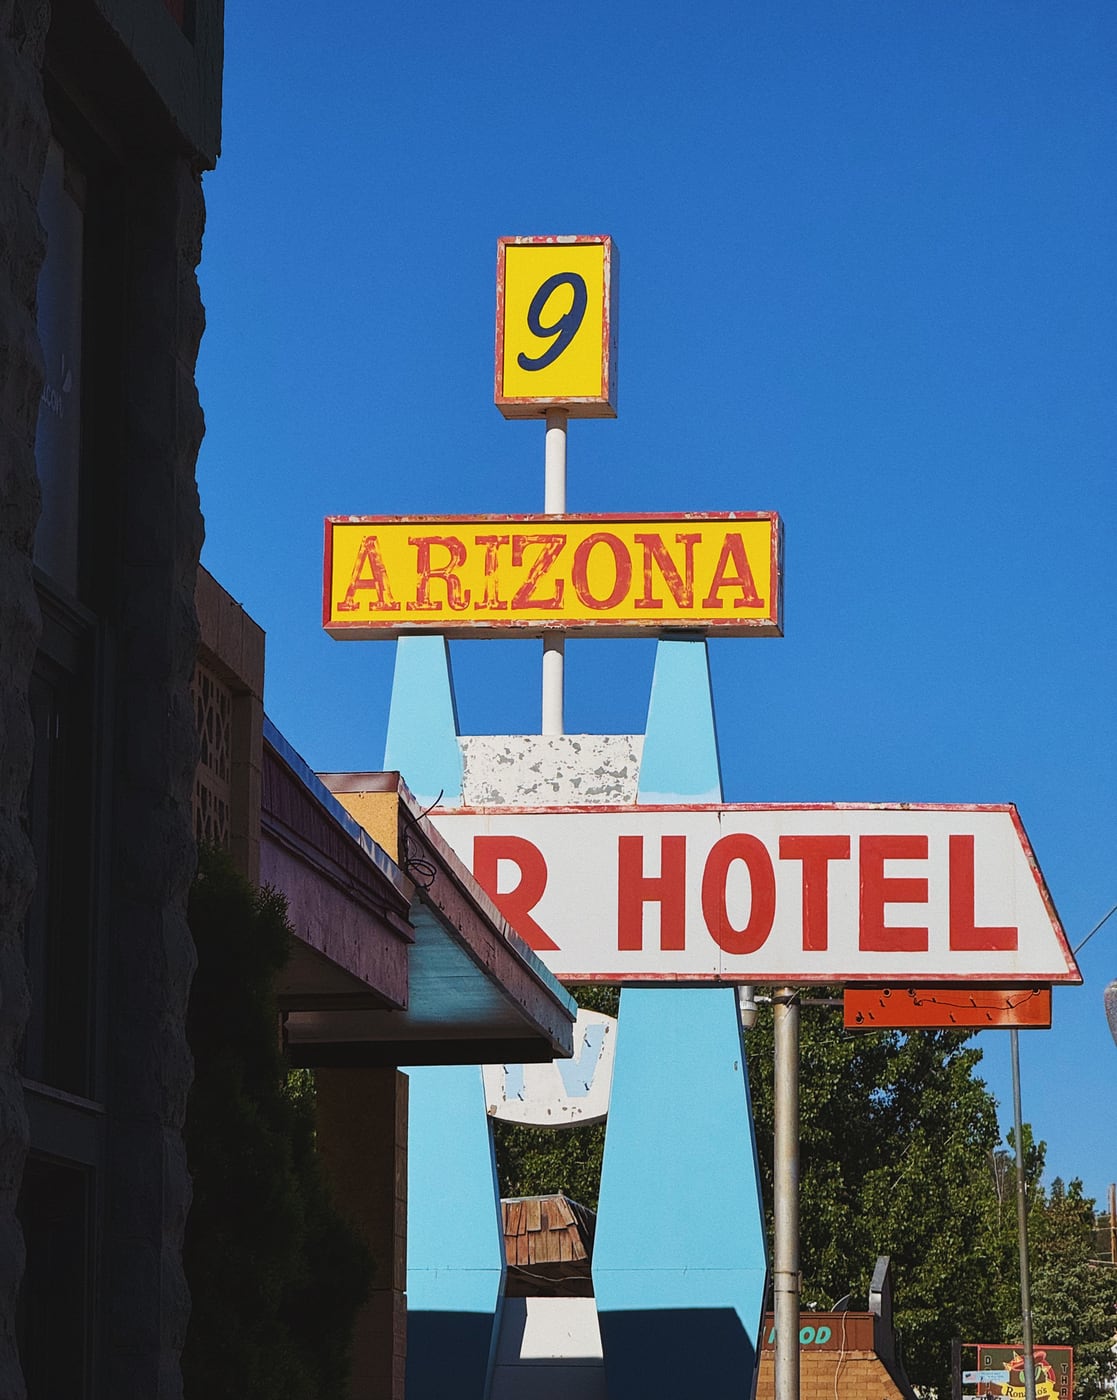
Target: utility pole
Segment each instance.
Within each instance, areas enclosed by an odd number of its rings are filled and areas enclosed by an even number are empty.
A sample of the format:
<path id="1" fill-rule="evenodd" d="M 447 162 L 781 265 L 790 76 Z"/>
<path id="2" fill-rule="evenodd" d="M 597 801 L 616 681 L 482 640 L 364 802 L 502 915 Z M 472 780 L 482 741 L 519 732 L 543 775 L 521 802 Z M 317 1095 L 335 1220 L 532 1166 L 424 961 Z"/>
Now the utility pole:
<path id="1" fill-rule="evenodd" d="M 775 1400 L 799 1400 L 800 1383 L 799 1348 L 800 1310 L 799 1205 L 799 1029 L 800 1008 L 798 992 L 792 987 L 780 987 L 772 998 L 774 1021 L 774 1287 L 775 1361 Z"/>
<path id="2" fill-rule="evenodd" d="M 1016 1161 L 1018 1238 L 1025 1390 L 1026 1400 L 1036 1400 L 1027 1226 L 1026 1188 L 1023 1144 L 1020 1079 L 1018 1031 L 1013 1027 L 1010 1031 Z"/>

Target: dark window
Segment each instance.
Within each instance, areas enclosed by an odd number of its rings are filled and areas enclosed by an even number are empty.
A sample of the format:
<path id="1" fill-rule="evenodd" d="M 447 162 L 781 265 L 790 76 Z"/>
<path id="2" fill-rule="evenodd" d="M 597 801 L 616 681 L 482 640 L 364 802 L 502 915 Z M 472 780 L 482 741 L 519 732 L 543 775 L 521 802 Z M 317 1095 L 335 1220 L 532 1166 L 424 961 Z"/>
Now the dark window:
<path id="1" fill-rule="evenodd" d="M 36 858 L 36 887 L 25 925 L 25 950 L 31 993 L 31 1009 L 24 1046 L 22 1071 L 27 1077 L 77 1095 L 92 1096 L 92 933 L 94 921 L 94 891 L 91 866 L 93 809 L 92 758 L 95 748 L 92 686 L 94 629 L 39 588 L 44 610 L 44 635 L 30 690 L 35 742 L 33 770 L 27 805 L 27 823 Z"/>
<path id="2" fill-rule="evenodd" d="M 48 241 L 39 279 L 37 327 L 44 357 L 44 384 L 41 397 L 35 451 L 43 505 L 33 548 L 36 563 L 59 586 L 75 597 L 79 593 L 78 555 L 81 430 L 85 178 L 58 141 L 51 138 L 37 209 Z"/>

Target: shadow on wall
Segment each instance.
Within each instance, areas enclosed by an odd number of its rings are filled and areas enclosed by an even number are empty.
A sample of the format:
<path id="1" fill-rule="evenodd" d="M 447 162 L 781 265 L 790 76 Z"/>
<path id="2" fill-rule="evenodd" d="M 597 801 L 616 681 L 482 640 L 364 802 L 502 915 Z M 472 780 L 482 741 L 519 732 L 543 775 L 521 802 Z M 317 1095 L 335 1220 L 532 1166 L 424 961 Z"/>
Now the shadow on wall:
<path id="1" fill-rule="evenodd" d="M 454 1396 L 481 1396 L 485 1394 L 494 1341 L 494 1319 L 492 1313 L 444 1311 L 409 1310 L 407 1317 L 406 1400 L 448 1400 Z"/>
<path id="2" fill-rule="evenodd" d="M 715 1397 L 752 1396 L 757 1357 L 753 1344 L 733 1307 L 682 1309 L 613 1311 L 599 1313 L 610 1400 L 711 1400 Z"/>

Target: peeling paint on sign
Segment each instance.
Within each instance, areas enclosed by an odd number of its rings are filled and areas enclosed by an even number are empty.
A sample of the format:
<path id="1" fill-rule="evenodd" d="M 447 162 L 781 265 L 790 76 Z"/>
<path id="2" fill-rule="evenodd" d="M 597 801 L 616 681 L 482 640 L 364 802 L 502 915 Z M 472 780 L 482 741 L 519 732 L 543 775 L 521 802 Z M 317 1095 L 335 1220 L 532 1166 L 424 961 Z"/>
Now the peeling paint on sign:
<path id="1" fill-rule="evenodd" d="M 509 736 L 470 736 L 459 739 L 463 756 L 463 803 L 470 807 L 629 804 L 636 800 L 643 736 L 563 735 L 517 735 Z"/>

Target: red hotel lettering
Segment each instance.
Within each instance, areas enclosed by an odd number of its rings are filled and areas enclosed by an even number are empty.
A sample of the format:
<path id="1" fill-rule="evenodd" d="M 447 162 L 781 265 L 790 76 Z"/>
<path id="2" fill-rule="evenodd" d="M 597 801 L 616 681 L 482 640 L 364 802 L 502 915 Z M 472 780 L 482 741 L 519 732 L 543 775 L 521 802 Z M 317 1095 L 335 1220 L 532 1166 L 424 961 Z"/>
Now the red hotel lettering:
<path id="1" fill-rule="evenodd" d="M 368 534 L 363 539 L 355 561 L 351 578 L 344 598 L 337 603 L 337 612 L 355 612 L 359 606 L 356 596 L 357 590 L 371 590 L 374 596 L 368 602 L 369 610 L 399 611 L 399 603 L 393 598 L 386 569 L 379 552 L 377 536 Z M 362 570 L 367 566 L 371 574 L 366 578 L 361 578 Z"/>
<path id="2" fill-rule="evenodd" d="M 432 536 L 408 537 L 408 543 L 417 549 L 416 571 L 418 575 L 415 601 L 406 604 L 407 611 L 442 611 L 442 603 L 430 597 L 430 588 L 433 580 L 438 579 L 446 585 L 446 604 L 452 611 L 463 611 L 468 607 L 470 596 L 468 589 L 463 589 L 456 571 L 465 562 L 467 550 L 463 541 L 455 536 Z M 432 565 L 432 549 L 435 545 L 446 549 L 450 557 L 446 563 L 437 568 Z"/>
<path id="3" fill-rule="evenodd" d="M 473 876 L 490 897 L 502 915 L 530 947 L 537 952 L 557 950 L 558 946 L 534 919 L 530 911 L 537 905 L 545 890 L 548 874 L 545 858 L 539 848 L 526 839 L 511 835 L 491 836 L 478 835 L 474 837 Z M 503 893 L 499 892 L 499 865 L 502 860 L 516 864 L 520 877 L 514 889 Z"/>
<path id="4" fill-rule="evenodd" d="M 908 903 L 925 904 L 928 898 L 928 880 L 922 877 L 885 877 L 884 868 L 886 860 L 926 860 L 928 853 L 928 837 L 923 835 L 864 836 L 860 837 L 860 927 L 859 948 L 864 951 L 895 952 L 927 952 L 929 930 L 925 927 L 893 927 L 885 925 L 885 905 L 891 903 Z"/>
<path id="5" fill-rule="evenodd" d="M 623 951 L 643 951 L 643 909 L 645 903 L 660 902 L 660 946 L 665 951 L 682 951 L 685 947 L 685 922 L 686 836 L 665 836 L 661 839 L 660 876 L 652 877 L 644 875 L 643 854 L 643 836 L 618 836 L 618 950 Z"/>
<path id="6" fill-rule="evenodd" d="M 801 860 L 803 869 L 802 889 L 803 950 L 808 951 L 825 951 L 828 946 L 828 888 L 829 862 L 833 860 L 849 860 L 851 853 L 851 842 L 849 836 L 788 835 L 779 837 L 779 855 L 781 860 Z"/>
<path id="7" fill-rule="evenodd" d="M 536 584 L 546 575 L 561 553 L 566 542 L 566 536 L 558 534 L 512 535 L 512 566 L 518 568 L 524 564 L 524 550 L 534 545 L 541 546 L 541 552 L 530 569 L 527 579 L 514 593 L 511 605 L 513 610 L 522 610 L 534 607 L 542 609 L 559 609 L 564 595 L 564 580 L 556 579 L 553 595 L 545 598 L 535 597 L 532 592 Z"/>
<path id="8" fill-rule="evenodd" d="M 632 569 L 631 561 L 626 547 L 615 534 L 600 532 L 588 536 L 578 545 L 574 555 L 571 573 L 571 580 L 577 596 L 589 609 L 602 610 L 614 607 L 627 595 L 631 583 Z M 589 557 L 596 545 L 604 545 L 612 552 L 614 564 L 614 583 L 612 589 L 605 598 L 597 598 L 590 590 L 588 580 Z"/>
<path id="9" fill-rule="evenodd" d="M 975 922 L 974 889 L 974 851 L 975 839 L 973 835 L 951 835 L 949 839 L 949 946 L 954 951 L 1008 951 L 1018 948 L 1018 928 L 1014 926 L 977 926 Z"/>
<path id="10" fill-rule="evenodd" d="M 726 535 L 710 586 L 708 596 L 703 600 L 702 608 L 722 609 L 723 603 L 718 594 L 727 587 L 737 587 L 741 595 L 733 601 L 734 608 L 763 607 L 765 602 L 759 597 L 746 553 L 742 536 L 738 533 Z M 730 572 L 730 564 L 735 565 L 736 573 Z"/>
<path id="11" fill-rule="evenodd" d="M 764 944 L 771 931 L 775 915 L 776 891 L 773 867 L 767 849 L 757 837 L 744 833 L 734 833 L 719 839 L 708 853 L 702 879 L 702 908 L 707 927 L 714 940 L 728 953 L 737 955 L 753 953 Z M 743 861 L 749 872 L 751 903 L 748 923 L 738 930 L 729 921 L 726 899 L 727 880 L 730 867 L 735 860 Z"/>
<path id="12" fill-rule="evenodd" d="M 634 541 L 643 546 L 643 595 L 634 600 L 635 609 L 658 609 L 663 607 L 663 599 L 653 596 L 653 563 L 657 564 L 677 607 L 687 609 L 693 608 L 694 546 L 702 540 L 699 533 L 675 534 L 675 542 L 684 545 L 684 562 L 682 575 L 659 534 L 634 534 Z"/>
<path id="13" fill-rule="evenodd" d="M 501 546 L 507 546 L 510 541 L 509 535 L 477 535 L 474 543 L 485 548 L 484 567 L 484 589 L 482 598 L 474 603 L 475 610 L 485 609 L 495 611 L 507 610 L 507 602 L 499 597 L 499 550 Z"/>

